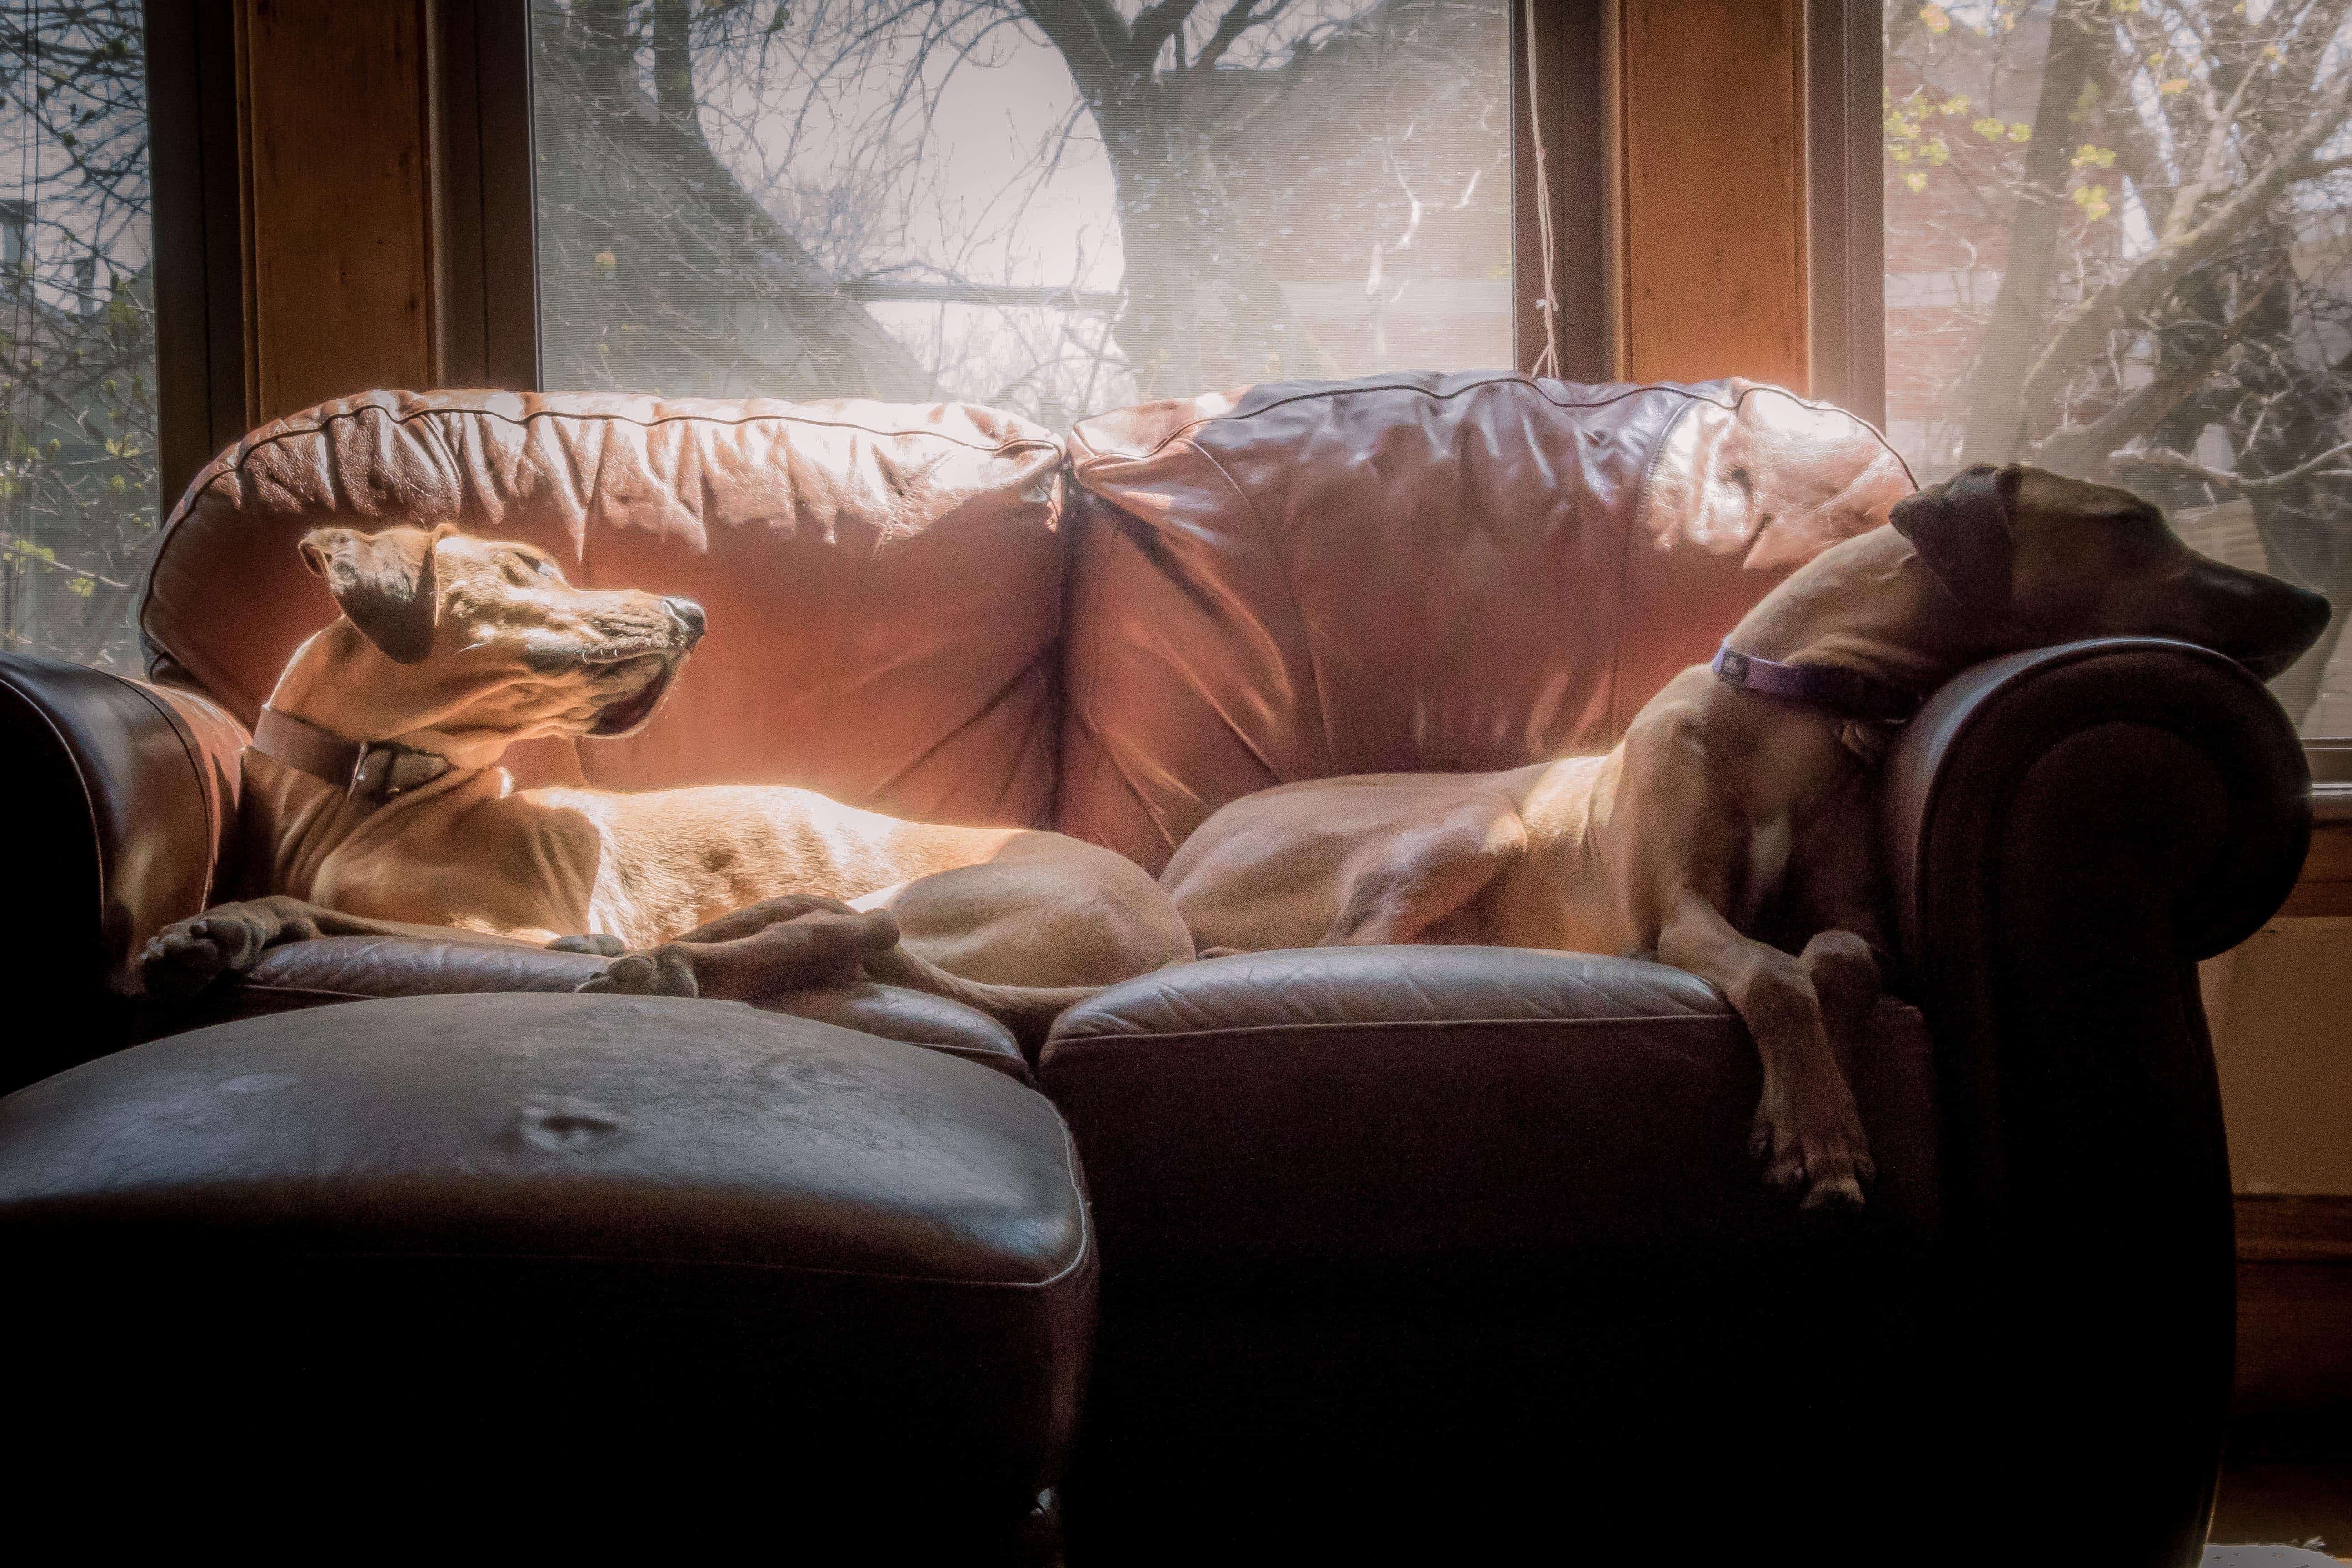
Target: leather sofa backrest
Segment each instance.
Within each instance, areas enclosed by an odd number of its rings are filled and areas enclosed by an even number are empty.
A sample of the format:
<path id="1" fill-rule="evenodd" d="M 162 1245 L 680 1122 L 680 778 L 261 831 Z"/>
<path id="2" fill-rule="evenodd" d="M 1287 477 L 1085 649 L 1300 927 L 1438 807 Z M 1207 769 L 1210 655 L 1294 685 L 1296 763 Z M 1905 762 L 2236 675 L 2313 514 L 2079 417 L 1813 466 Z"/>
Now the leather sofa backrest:
<path id="1" fill-rule="evenodd" d="M 1360 772 L 1495 770 L 1612 745 L 1641 707 L 1676 670 L 1706 658 L 1738 617 L 1797 566 L 1834 542 L 1884 523 L 1890 505 L 1915 488 L 1901 460 L 1872 427 L 1844 412 L 1749 383 L 1587 386 L 1495 373 L 1383 375 L 1344 384 L 1278 384 L 1121 410 L 1083 422 L 1070 438 L 1074 495 L 1063 764 L 1056 826 L 1159 868 L 1186 835 L 1223 802 L 1285 782 Z"/>
<path id="2" fill-rule="evenodd" d="M 1047 817 L 1053 788 L 1061 579 L 1059 443 L 1018 417 L 966 405 L 658 400 L 628 395 L 371 393 L 319 406 L 257 429 L 204 469 L 166 521 L 140 610 L 152 674 L 209 692 L 249 726 L 295 647 L 337 613 L 320 584 L 302 568 L 295 544 L 312 527 L 457 523 L 473 531 L 517 536 L 551 550 L 580 585 L 641 587 L 697 599 L 711 628 L 661 714 L 636 737 L 515 750 L 509 758 L 521 782 L 571 781 L 633 790 L 710 782 L 793 783 L 849 803 L 934 820 L 1034 824 Z"/>

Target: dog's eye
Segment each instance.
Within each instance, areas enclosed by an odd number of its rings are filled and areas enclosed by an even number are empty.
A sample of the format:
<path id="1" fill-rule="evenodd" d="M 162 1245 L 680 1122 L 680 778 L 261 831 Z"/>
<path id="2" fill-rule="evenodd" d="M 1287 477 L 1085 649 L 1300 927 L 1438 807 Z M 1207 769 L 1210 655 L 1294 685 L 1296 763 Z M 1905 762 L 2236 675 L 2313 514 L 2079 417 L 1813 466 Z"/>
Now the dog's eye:
<path id="1" fill-rule="evenodd" d="M 554 563 L 548 559 L 535 559 L 533 563 L 534 568 L 540 576 L 552 579 L 558 576 L 558 570 Z"/>

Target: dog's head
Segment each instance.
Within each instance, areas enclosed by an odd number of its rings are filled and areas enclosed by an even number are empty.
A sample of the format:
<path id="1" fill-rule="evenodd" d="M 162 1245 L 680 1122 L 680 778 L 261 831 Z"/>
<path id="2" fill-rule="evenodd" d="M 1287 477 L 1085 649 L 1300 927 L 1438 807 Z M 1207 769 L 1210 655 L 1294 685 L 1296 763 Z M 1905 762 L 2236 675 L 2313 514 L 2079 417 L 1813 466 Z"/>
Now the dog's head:
<path id="1" fill-rule="evenodd" d="M 402 526 L 370 534 L 335 527 L 313 531 L 299 544 L 304 563 L 323 580 L 358 639 L 391 663 L 340 673 L 356 679 L 331 698 L 337 710 L 362 709 L 365 722 L 345 711 L 340 728 L 386 736 L 424 729 L 520 739 L 549 735 L 610 737 L 632 733 L 650 719 L 704 628 L 703 612 L 692 601 L 631 590 L 594 591 L 572 587 L 547 552 L 519 542 L 467 536 L 445 524 L 432 531 Z"/>
<path id="2" fill-rule="evenodd" d="M 1973 467 L 1895 504 L 1890 520 L 1930 572 L 1978 625 L 1990 649 L 2001 652 L 2102 636 L 2150 636 L 2189 641 L 2221 652 L 2265 680 L 2282 672 L 2316 641 L 2331 610 L 2323 595 L 2202 556 L 2181 541 L 2158 508 L 2126 490 L 2013 464 Z"/>

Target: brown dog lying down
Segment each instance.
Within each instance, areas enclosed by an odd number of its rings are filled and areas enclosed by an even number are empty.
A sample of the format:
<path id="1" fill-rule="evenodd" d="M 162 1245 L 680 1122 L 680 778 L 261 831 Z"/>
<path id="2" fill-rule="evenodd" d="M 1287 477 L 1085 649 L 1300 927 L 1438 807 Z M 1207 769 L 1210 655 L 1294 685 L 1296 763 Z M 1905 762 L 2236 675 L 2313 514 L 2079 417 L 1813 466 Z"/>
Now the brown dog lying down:
<path id="1" fill-rule="evenodd" d="M 615 956 L 593 989 L 757 1000 L 866 977 L 944 994 L 992 1013 L 1034 1042 L 1060 1010 L 1103 985 L 1193 957 L 1192 938 L 1150 875 L 1117 853 L 1046 831 L 912 825 L 789 787 L 700 787 L 626 795 L 566 787 L 516 791 L 498 762 L 510 743 L 544 736 L 622 736 L 649 721 L 703 629 L 703 612 L 688 600 L 572 588 L 545 552 L 517 542 L 465 536 L 448 528 L 313 531 L 299 547 L 344 614 L 296 651 L 244 754 L 247 842 L 266 857 L 267 898 L 216 908 L 161 932 L 142 957 L 150 992 L 186 995 L 225 971 L 247 971 L 272 943 L 319 934 L 470 934 Z"/>
<path id="2" fill-rule="evenodd" d="M 1806 1205 L 1858 1201 L 1873 1172 L 1855 1104 L 1837 1062 L 1877 996 L 1882 941 L 1872 812 L 1874 770 L 1847 743 L 1853 717 L 1899 715 L 1965 666 L 2004 653 L 2086 637 L 2140 634 L 2198 642 L 2268 679 L 2314 644 L 2329 615 L 2323 596 L 2202 558 L 2179 541 L 2158 510 L 2126 491 L 2013 466 L 1974 468 L 1895 505 L 1892 524 L 1831 548 L 1784 583 L 1736 626 L 1717 666 L 1685 669 L 1638 714 L 1615 751 L 1495 773 L 1365 775 L 1280 786 L 1224 805 L 1181 845 L 1161 879 L 1204 952 L 1355 943 L 1465 942 L 1653 955 L 1718 984 L 1756 1039 L 1764 1074 L 1751 1145 L 1775 1184 L 1804 1187 Z"/>

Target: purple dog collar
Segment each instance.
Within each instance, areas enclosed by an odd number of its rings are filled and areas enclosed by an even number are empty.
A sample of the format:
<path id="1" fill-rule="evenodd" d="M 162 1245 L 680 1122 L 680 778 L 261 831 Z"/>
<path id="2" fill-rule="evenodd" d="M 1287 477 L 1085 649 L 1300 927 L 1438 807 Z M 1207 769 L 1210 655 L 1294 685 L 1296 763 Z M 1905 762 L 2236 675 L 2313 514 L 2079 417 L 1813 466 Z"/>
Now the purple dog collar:
<path id="1" fill-rule="evenodd" d="M 1819 709 L 1842 718 L 1870 721 L 1897 721 L 1909 719 L 1920 706 L 1921 698 L 1857 671 L 1828 665 L 1795 665 L 1766 659 L 1733 651 L 1726 640 L 1712 662 L 1713 672 L 1727 684 L 1772 700 Z"/>

